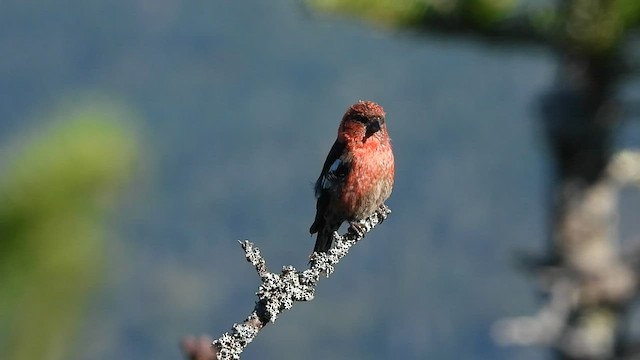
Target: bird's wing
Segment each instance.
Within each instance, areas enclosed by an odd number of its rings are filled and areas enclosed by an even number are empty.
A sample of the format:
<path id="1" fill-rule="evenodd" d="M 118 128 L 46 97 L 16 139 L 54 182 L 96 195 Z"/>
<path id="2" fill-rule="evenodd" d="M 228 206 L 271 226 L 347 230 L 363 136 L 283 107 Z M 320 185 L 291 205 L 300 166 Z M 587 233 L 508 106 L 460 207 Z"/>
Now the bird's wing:
<path id="1" fill-rule="evenodd" d="M 335 187 L 339 182 L 343 181 L 351 167 L 351 158 L 346 152 L 344 143 L 336 141 L 333 145 L 325 161 L 320 175 L 315 184 L 315 197 L 317 198 L 316 211 L 316 215 L 313 223 L 310 228 L 310 233 L 313 234 L 319 231 L 325 226 L 325 217 L 330 201 L 331 195 L 329 190 Z"/>
<path id="2" fill-rule="evenodd" d="M 350 159 L 346 158 L 345 153 L 345 143 L 336 141 L 333 145 L 325 161 L 320 175 L 315 184 L 314 190 L 316 198 L 320 198 L 326 190 L 331 188 L 338 182 L 343 180 L 350 168 Z"/>

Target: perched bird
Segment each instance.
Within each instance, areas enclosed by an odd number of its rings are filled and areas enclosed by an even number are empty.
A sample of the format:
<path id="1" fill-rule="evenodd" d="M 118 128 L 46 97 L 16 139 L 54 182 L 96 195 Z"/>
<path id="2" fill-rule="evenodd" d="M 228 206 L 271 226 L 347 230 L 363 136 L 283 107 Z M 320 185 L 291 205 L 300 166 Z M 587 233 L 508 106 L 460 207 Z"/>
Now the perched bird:
<path id="1" fill-rule="evenodd" d="M 391 195 L 394 179 L 394 158 L 386 126 L 385 113 L 381 106 L 371 101 L 360 101 L 347 109 L 338 128 L 337 138 L 326 159 L 320 175 L 315 184 L 315 195 L 317 199 L 315 219 L 309 230 L 311 234 L 318 233 L 313 252 L 326 252 L 331 248 L 333 234 L 346 220 L 350 223 L 365 219 L 373 213 Z"/>

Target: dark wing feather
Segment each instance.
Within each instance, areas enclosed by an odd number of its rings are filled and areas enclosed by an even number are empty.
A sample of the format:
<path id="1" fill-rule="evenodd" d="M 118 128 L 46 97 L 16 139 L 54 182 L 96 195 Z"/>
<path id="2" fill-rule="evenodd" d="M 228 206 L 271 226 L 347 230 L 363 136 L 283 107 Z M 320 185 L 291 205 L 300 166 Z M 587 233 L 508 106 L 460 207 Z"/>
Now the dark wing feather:
<path id="1" fill-rule="evenodd" d="M 325 161 L 321 173 L 316 182 L 314 187 L 315 195 L 317 199 L 315 219 L 310 228 L 310 233 L 313 234 L 319 231 L 324 225 L 325 220 L 323 215 L 326 213 L 330 198 L 329 190 L 330 186 L 345 177 L 349 167 L 349 159 L 345 159 L 344 153 L 345 145 L 343 142 L 335 141 Z"/>
<path id="2" fill-rule="evenodd" d="M 343 159 L 344 157 L 345 143 L 336 141 L 329 152 L 323 166 L 321 173 L 316 182 L 314 188 L 316 198 L 320 198 L 324 189 L 326 191 L 326 180 L 336 176 L 343 175 L 346 171 L 346 163 Z M 340 166 L 335 166 L 337 160 L 341 160 Z M 333 165 L 335 169 L 331 169 Z"/>

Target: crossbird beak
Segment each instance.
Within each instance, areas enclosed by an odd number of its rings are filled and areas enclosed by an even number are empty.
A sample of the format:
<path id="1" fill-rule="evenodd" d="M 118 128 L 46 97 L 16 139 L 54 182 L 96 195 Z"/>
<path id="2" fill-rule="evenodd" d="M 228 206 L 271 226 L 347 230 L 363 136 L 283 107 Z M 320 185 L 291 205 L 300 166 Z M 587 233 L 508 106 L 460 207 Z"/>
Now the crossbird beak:
<path id="1" fill-rule="evenodd" d="M 373 135 L 373 134 L 381 129 L 379 120 L 373 120 L 367 124 L 366 131 L 366 137 Z"/>

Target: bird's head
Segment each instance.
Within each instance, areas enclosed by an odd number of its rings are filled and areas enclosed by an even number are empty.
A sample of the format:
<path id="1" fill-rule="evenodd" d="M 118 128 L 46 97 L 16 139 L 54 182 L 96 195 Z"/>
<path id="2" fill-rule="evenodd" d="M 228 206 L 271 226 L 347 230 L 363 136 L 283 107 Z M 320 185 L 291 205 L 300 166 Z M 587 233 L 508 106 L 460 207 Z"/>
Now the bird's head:
<path id="1" fill-rule="evenodd" d="M 340 133 L 354 140 L 366 141 L 370 136 L 382 136 L 386 133 L 385 114 L 384 109 L 376 103 L 371 101 L 359 101 L 348 109 L 343 117 L 340 128 Z"/>

